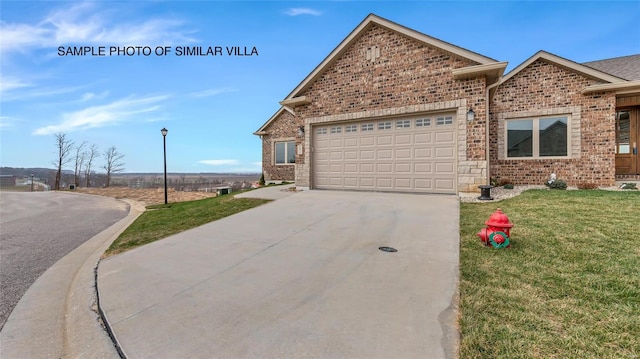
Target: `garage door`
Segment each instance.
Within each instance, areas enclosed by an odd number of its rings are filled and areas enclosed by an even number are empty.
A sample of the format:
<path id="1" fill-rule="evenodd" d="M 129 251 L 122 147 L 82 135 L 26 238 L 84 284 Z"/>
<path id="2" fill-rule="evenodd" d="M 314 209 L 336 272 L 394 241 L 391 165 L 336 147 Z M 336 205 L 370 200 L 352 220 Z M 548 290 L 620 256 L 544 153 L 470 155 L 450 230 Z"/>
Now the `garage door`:
<path id="1" fill-rule="evenodd" d="M 320 189 L 335 189 L 443 193 L 455 193 L 456 184 L 455 147 L 455 114 L 439 114 L 437 115 L 397 119 L 374 120 L 335 124 L 325 124 L 313 126 L 313 187 Z"/>

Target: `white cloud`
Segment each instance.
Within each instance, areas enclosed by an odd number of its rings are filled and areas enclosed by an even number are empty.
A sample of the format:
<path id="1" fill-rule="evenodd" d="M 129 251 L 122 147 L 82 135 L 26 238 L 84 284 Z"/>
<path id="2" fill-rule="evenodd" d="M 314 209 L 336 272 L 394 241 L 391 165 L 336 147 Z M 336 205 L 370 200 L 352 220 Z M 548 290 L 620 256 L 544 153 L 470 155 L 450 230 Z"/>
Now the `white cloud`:
<path id="1" fill-rule="evenodd" d="M 154 112 L 160 108 L 159 104 L 168 99 L 169 96 L 164 95 L 141 98 L 136 98 L 130 97 L 116 101 L 106 105 L 89 107 L 78 111 L 63 114 L 61 123 L 38 128 L 32 133 L 35 135 L 47 135 L 59 132 L 69 132 L 92 128 L 101 127 L 135 119 L 142 114 Z"/>
<path id="2" fill-rule="evenodd" d="M 198 92 L 191 93 L 190 96 L 196 98 L 200 98 L 214 96 L 225 93 L 228 93 L 237 91 L 236 89 L 232 88 L 212 88 L 214 89 L 210 89 Z"/>
<path id="3" fill-rule="evenodd" d="M 88 92 L 83 95 L 81 99 L 82 102 L 93 100 L 103 99 L 107 97 L 109 93 L 109 91 L 103 91 L 102 93 L 98 94 L 96 94 L 92 92 Z"/>
<path id="4" fill-rule="evenodd" d="M 4 95 L 6 93 L 13 90 L 21 88 L 29 87 L 33 86 L 30 84 L 22 81 L 22 80 L 15 78 L 8 78 L 1 75 L 0 76 L 0 94 Z"/>
<path id="5" fill-rule="evenodd" d="M 253 165 L 257 167 L 262 168 L 262 161 L 258 161 L 260 162 L 252 162 L 252 166 Z"/>
<path id="6" fill-rule="evenodd" d="M 12 118 L 8 116 L 0 116 L 0 128 L 7 127 L 11 126 Z"/>
<path id="7" fill-rule="evenodd" d="M 175 43 L 188 43 L 197 41 L 189 35 L 194 31 L 185 30 L 182 21 L 174 19 L 158 18 L 139 22 L 117 23 L 117 16 L 109 16 L 109 12 L 99 8 L 98 3 L 90 2 L 85 2 L 65 8 L 61 8 L 49 14 L 46 18 L 35 24 L 0 22 L 0 31 L 3 35 L 0 48 L 3 52 L 14 51 L 23 52 L 30 48 L 47 48 L 73 44 L 114 46 L 121 45 L 139 46 L 168 45 Z"/>
<path id="8" fill-rule="evenodd" d="M 239 163 L 239 161 L 238 160 L 228 159 L 221 159 L 217 160 L 202 160 L 198 162 L 200 163 L 213 166 L 224 166 L 235 165 Z"/>
<path id="9" fill-rule="evenodd" d="M 292 8 L 285 11 L 286 16 L 287 15 L 292 16 L 307 15 L 320 16 L 322 13 L 319 11 L 314 9 L 308 8 Z"/>

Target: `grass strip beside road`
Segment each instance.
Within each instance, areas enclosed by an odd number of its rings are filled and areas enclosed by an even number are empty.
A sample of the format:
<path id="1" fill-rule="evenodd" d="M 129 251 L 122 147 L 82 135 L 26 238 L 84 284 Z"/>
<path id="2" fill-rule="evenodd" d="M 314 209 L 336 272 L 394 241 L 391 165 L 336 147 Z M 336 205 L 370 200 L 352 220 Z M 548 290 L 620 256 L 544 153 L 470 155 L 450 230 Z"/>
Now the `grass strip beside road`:
<path id="1" fill-rule="evenodd" d="M 236 198 L 230 194 L 222 196 L 193 201 L 147 206 L 147 210 L 115 240 L 105 253 L 105 256 L 111 256 L 158 240 L 169 236 L 258 206 L 271 200 L 247 198 Z"/>
<path id="2" fill-rule="evenodd" d="M 460 324 L 461 337 L 460 358 L 640 358 L 640 193 L 593 190 L 568 191 L 552 190 L 535 190 L 499 203 L 462 203 L 460 219 L 461 242 L 460 295 Z M 499 250 L 483 246 L 476 235 L 489 217 L 499 206 L 515 225 L 511 231 L 511 249 Z"/>

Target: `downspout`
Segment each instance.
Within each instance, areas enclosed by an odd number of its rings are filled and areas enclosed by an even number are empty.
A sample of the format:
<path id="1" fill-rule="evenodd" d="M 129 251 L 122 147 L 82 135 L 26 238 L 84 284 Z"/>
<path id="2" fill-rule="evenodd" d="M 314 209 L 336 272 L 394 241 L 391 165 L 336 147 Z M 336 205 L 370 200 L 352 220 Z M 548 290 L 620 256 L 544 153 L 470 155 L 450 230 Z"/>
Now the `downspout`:
<path id="1" fill-rule="evenodd" d="M 487 87 L 486 92 L 485 98 L 486 110 L 486 137 L 485 156 L 487 163 L 487 168 L 486 175 L 487 185 L 491 185 L 490 154 L 490 91 L 494 88 L 498 86 L 501 82 L 502 76 L 500 76 L 496 81 L 496 82 L 491 85 Z"/>

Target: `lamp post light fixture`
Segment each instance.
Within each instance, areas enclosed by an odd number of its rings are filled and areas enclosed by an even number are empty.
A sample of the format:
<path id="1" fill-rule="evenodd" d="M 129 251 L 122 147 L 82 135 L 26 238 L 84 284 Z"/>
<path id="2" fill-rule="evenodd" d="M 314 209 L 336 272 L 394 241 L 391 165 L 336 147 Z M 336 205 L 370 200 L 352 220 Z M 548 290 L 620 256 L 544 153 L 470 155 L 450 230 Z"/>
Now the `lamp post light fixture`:
<path id="1" fill-rule="evenodd" d="M 475 113 L 471 107 L 470 107 L 467 113 L 467 121 L 469 122 L 473 122 L 475 118 Z"/>
<path id="2" fill-rule="evenodd" d="M 163 138 L 164 158 L 164 201 L 165 205 L 168 204 L 167 180 L 167 174 L 166 153 L 166 136 L 168 132 L 167 128 L 162 127 L 161 131 Z"/>
<path id="3" fill-rule="evenodd" d="M 31 177 L 31 192 L 35 191 L 34 190 L 34 175 L 32 172 Z"/>

